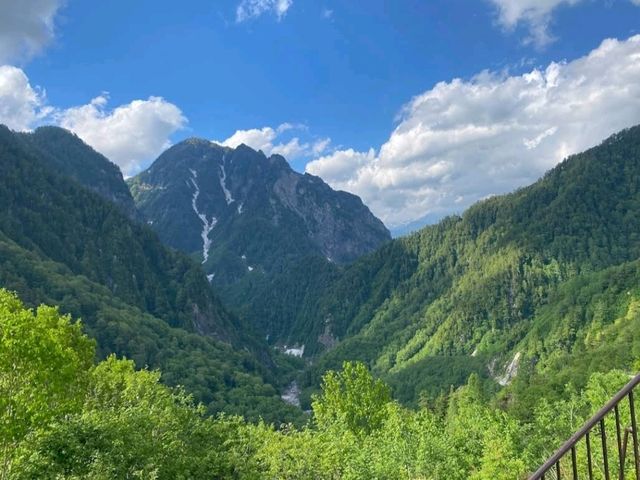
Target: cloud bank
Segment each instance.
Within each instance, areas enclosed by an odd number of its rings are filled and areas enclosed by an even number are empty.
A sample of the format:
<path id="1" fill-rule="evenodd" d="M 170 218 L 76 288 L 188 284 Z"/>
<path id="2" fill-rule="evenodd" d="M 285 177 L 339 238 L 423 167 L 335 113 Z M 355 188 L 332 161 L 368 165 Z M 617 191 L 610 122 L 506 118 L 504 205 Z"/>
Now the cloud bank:
<path id="1" fill-rule="evenodd" d="M 467 81 L 459 79 L 439 83 L 429 90 L 413 98 L 402 110 L 399 123 L 386 142 L 377 151 L 359 152 L 350 149 L 336 151 L 310 162 L 305 170 L 323 178 L 334 187 L 358 194 L 389 227 L 396 228 L 420 218 L 433 218 L 456 212 L 485 197 L 510 191 L 533 181 L 568 155 L 591 147 L 618 130 L 640 122 L 640 34 L 623 41 L 608 39 L 587 55 L 570 62 L 551 63 L 547 67 L 516 76 L 484 72 Z"/>

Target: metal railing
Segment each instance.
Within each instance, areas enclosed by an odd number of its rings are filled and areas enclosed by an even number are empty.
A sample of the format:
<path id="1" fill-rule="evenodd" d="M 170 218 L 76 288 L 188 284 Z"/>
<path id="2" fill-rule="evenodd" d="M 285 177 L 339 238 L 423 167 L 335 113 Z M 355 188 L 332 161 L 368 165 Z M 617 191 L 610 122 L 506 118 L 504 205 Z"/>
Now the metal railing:
<path id="1" fill-rule="evenodd" d="M 602 479 L 606 480 L 632 478 L 634 472 L 636 480 L 640 480 L 640 463 L 637 426 L 634 399 L 634 389 L 640 382 L 639 373 L 590 419 L 541 466 L 528 480 L 544 480 L 568 478 Z M 629 436 L 631 436 L 633 456 L 628 452 Z M 607 422 L 610 426 L 615 422 L 615 439 L 612 438 L 614 429 L 610 427 L 608 436 Z M 626 406 L 625 397 L 628 402 L 628 413 Z"/>

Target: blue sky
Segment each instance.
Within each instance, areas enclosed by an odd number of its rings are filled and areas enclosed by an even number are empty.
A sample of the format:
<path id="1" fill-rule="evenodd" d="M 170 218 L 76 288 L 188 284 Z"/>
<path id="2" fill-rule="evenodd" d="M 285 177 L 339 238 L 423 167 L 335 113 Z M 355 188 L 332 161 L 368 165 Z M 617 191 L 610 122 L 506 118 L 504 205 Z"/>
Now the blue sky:
<path id="1" fill-rule="evenodd" d="M 22 87 L 26 93 L 0 107 L 0 120 L 15 129 L 28 129 L 42 123 L 57 123 L 73 130 L 131 175 L 148 165 L 165 146 L 193 135 L 233 145 L 243 140 L 270 153 L 284 153 L 295 169 L 321 175 L 333 186 L 358 193 L 386 223 L 396 229 L 413 222 L 422 223 L 462 209 L 479 199 L 529 183 L 567 154 L 601 140 L 614 130 L 640 122 L 638 90 L 633 87 L 639 48 L 640 8 L 637 0 L 484 0 L 382 1 L 236 0 L 171 2 L 159 0 L 92 2 L 76 0 L 26 0 L 34 22 L 7 26 L 16 2 L 0 0 L 0 60 L 6 77 L 4 97 L 0 73 L 0 101 Z M 557 109 L 557 102 L 571 104 L 573 95 L 594 97 L 612 81 L 623 94 L 604 92 L 607 108 L 595 101 L 578 108 L 579 118 Z M 544 90 L 529 91 L 531 73 L 541 72 Z M 520 95 L 537 98 L 531 105 L 508 105 L 509 100 Z M 585 75 L 591 86 L 584 92 L 570 82 Z M 595 115 L 604 118 L 596 128 L 579 128 Z M 599 63 L 587 56 L 600 48 L 607 58 Z M 605 78 L 611 68 L 625 72 L 614 79 Z M 551 85 L 550 75 L 558 75 L 566 84 Z M 469 120 L 450 117 L 457 110 L 465 111 Z M 618 39 L 612 48 L 602 48 L 605 39 Z M 519 135 L 517 148 L 503 139 Z M 487 164 L 483 158 L 498 156 L 500 163 Z M 532 115 L 531 106 L 542 104 L 543 111 Z M 559 65 L 560 74 L 554 74 L 550 65 Z M 477 99 L 471 111 L 468 98 Z M 140 130 L 139 139 L 129 133 Z"/>

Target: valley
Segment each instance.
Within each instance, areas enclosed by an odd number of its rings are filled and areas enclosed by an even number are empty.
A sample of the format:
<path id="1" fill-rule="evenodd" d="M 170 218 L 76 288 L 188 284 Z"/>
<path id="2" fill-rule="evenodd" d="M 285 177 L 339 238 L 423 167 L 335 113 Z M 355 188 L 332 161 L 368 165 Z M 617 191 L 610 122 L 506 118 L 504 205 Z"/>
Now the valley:
<path id="1" fill-rule="evenodd" d="M 530 437 L 531 447 L 523 448 L 513 428 L 524 431 L 529 424 L 561 438 L 575 425 L 544 425 L 544 409 L 566 401 L 567 395 L 596 389 L 594 382 L 603 382 L 606 393 L 619 386 L 640 357 L 638 281 L 640 274 L 640 126 L 623 131 L 585 152 L 568 158 L 534 184 L 507 195 L 494 197 L 405 237 L 391 240 L 388 232 L 357 197 L 331 189 L 319 179 L 291 171 L 282 156 L 269 157 L 243 146 L 233 150 L 194 138 L 169 149 L 144 173 L 125 182 L 106 159 L 65 130 L 46 127 L 24 135 L 0 129 L 1 179 L 0 198 L 5 206 L 0 217 L 0 283 L 32 308 L 45 302 L 82 321 L 83 332 L 95 343 L 95 360 L 109 363 L 112 354 L 132 360 L 130 369 L 159 369 L 157 389 L 178 386 L 204 409 L 196 415 L 242 415 L 241 424 L 223 426 L 227 443 L 235 435 L 251 434 L 256 463 L 245 467 L 280 477 L 287 468 L 298 478 L 308 468 L 339 476 L 331 466 L 314 464 L 337 447 L 349 452 L 339 468 L 359 460 L 352 448 L 365 448 L 411 465 L 412 476 L 423 469 L 417 456 L 402 459 L 390 451 L 402 442 L 387 429 L 417 429 L 405 447 L 421 451 L 415 442 L 431 431 L 431 448 L 442 448 L 446 441 L 432 429 L 448 430 L 453 437 L 481 425 L 494 433 L 512 431 L 498 448 L 509 448 L 509 471 L 523 471 L 549 453 Z M 493 478 L 489 454 L 497 437 L 484 437 L 478 432 L 478 443 L 468 459 L 453 455 L 452 462 L 481 458 L 487 462 L 476 478 Z M 299 457 L 298 443 L 315 442 L 312 458 Z M 598 405 L 594 397 L 580 409 L 582 419 Z M 372 463 L 368 475 L 382 475 L 388 465 Z M 459 465 L 461 477 L 446 469 L 448 478 L 465 478 L 471 468 Z M 296 459 L 289 466 L 276 459 L 286 452 Z M 226 458 L 228 471 L 240 471 L 235 459 Z M 461 413 L 478 423 L 471 428 Z M 395 444 L 381 441 L 388 434 Z"/>
<path id="2" fill-rule="evenodd" d="M 640 479 L 640 86 L 640 0 L 489 0 L 369 1 L 235 0 L 150 1 L 0 0 L 0 480 L 583 480 Z"/>

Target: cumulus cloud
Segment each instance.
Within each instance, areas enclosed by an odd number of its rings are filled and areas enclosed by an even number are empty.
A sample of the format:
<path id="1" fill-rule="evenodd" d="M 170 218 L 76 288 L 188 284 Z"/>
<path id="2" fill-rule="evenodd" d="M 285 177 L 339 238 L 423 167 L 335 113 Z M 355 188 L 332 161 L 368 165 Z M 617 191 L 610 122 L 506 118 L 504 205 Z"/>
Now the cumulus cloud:
<path id="1" fill-rule="evenodd" d="M 46 117 L 52 110 L 46 106 L 45 94 L 41 89 L 32 87 L 27 76 L 20 68 L 6 65 L 0 65 L 0 123 L 7 125 L 10 129 L 22 131 L 30 129 L 38 120 Z"/>
<path id="2" fill-rule="evenodd" d="M 6 63 L 17 60 L 27 59 L 38 53 L 53 39 L 55 32 L 55 16 L 66 1 L 60 0 L 0 0 L 0 63 Z"/>
<path id="3" fill-rule="evenodd" d="M 59 125 L 72 131 L 90 145 L 120 166 L 125 176 L 133 175 L 141 170 L 150 161 L 171 145 L 169 138 L 175 132 L 185 127 L 187 120 L 179 108 L 161 97 L 152 96 L 145 100 L 135 100 L 127 104 L 119 106 L 111 110 L 107 108 L 109 95 L 103 94 L 94 99 L 88 104 L 59 111 L 55 116 Z"/>
<path id="4" fill-rule="evenodd" d="M 241 144 L 247 145 L 257 150 L 262 150 L 266 153 L 271 151 L 274 148 L 272 143 L 280 133 L 290 129 L 291 125 L 285 123 L 275 129 L 271 127 L 266 127 L 259 129 L 238 130 L 232 135 L 224 141 L 217 142 L 224 146 L 235 148 Z"/>
<path id="5" fill-rule="evenodd" d="M 40 88 L 32 86 L 23 70 L 18 67 L 0 65 L 0 123 L 7 125 L 11 129 L 20 131 L 29 130 L 43 123 L 55 124 L 73 131 L 88 144 L 120 166 L 125 175 L 132 175 L 138 172 L 170 145 L 170 135 L 186 126 L 187 120 L 178 107 L 160 97 L 150 97 L 146 100 L 136 100 L 112 109 L 108 109 L 108 94 L 103 94 L 95 98 L 88 104 L 65 109 L 55 108 L 47 104 L 45 92 Z"/>
<path id="6" fill-rule="evenodd" d="M 279 21 L 286 15 L 293 2 L 293 0 L 242 0 L 236 9 L 236 21 L 239 23 L 258 17 L 266 13 L 274 13 Z"/>
<path id="7" fill-rule="evenodd" d="M 353 174 L 368 165 L 372 164 L 376 159 L 376 151 L 372 148 L 367 152 L 359 152 L 350 148 L 345 150 L 338 150 L 328 155 L 316 159 L 308 164 L 306 168 L 307 171 L 321 176 L 329 181 L 333 184 L 337 184 L 346 187 L 350 184 Z M 354 188 L 357 185 L 353 184 Z"/>
<path id="8" fill-rule="evenodd" d="M 392 228 L 426 217 L 434 218 L 458 211 L 476 201 L 491 195 L 507 192 L 530 183 L 567 156 L 592 146 L 618 130 L 640 122 L 640 34 L 625 41 L 608 39 L 587 55 L 570 62 L 552 63 L 543 69 L 535 69 L 518 77 L 484 71 L 468 81 L 457 79 L 439 83 L 429 90 L 415 97 L 403 108 L 399 123 L 386 142 L 375 152 L 356 152 L 352 150 L 340 150 L 312 161 L 305 167 L 308 172 L 322 177 L 334 187 L 356 193 Z"/>
<path id="9" fill-rule="evenodd" d="M 284 123 L 275 128 L 271 127 L 256 128 L 245 130 L 238 130 L 232 135 L 224 141 L 214 141 L 217 143 L 227 147 L 236 148 L 239 144 L 244 144 L 258 150 L 262 150 L 266 155 L 279 154 L 290 160 L 293 160 L 305 156 L 322 154 L 328 147 L 330 143 L 330 139 L 321 139 L 313 141 L 302 141 L 298 136 L 285 140 L 281 140 L 282 134 L 293 130 L 302 131 L 308 130 L 304 125 L 295 125 L 288 123 Z"/>

